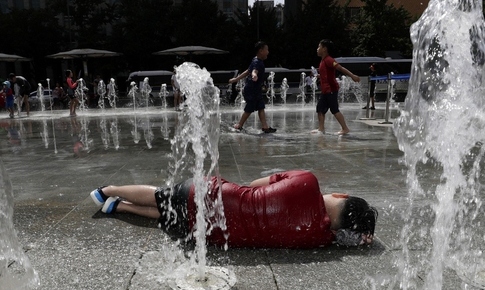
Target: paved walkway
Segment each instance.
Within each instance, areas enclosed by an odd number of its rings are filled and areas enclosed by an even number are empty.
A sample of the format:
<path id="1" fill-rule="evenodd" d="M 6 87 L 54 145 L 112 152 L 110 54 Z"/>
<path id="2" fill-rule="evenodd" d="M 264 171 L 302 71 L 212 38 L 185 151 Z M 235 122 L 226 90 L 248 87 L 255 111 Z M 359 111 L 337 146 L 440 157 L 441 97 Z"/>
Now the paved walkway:
<path id="1" fill-rule="evenodd" d="M 171 149 L 170 143 L 177 120 L 177 113 L 170 110 L 161 113 L 154 110 L 137 114 L 110 112 L 104 116 L 97 115 L 100 111 L 80 112 L 77 118 L 68 118 L 66 111 L 56 111 L 53 119 L 48 113 L 32 112 L 31 117 L 11 120 L 2 114 L 0 148 L 3 165 L 7 173 L 3 180 L 12 183 L 15 201 L 14 222 L 18 237 L 40 278 L 42 289 L 170 289 L 167 283 L 177 267 L 183 263 L 190 252 L 178 247 L 158 229 L 154 221 L 130 215 L 104 215 L 88 196 L 91 190 L 101 185 L 114 184 L 144 184 L 163 185 L 168 175 Z M 245 127 L 249 134 L 233 133 L 229 127 L 239 119 L 241 109 L 224 108 L 222 116 L 219 167 L 224 178 L 242 184 L 280 170 L 299 169 L 311 170 L 318 178 L 323 192 L 344 192 L 365 198 L 380 211 L 375 242 L 371 247 L 347 249 L 335 246 L 310 250 L 264 249 L 230 249 L 226 251 L 209 246 L 207 258 L 209 265 L 222 266 L 234 272 L 237 278 L 235 289 L 279 290 L 312 289 L 398 289 L 389 285 L 398 270 L 394 264 L 400 251 L 397 244 L 402 223 L 398 214 L 405 206 L 406 189 L 404 169 L 397 160 L 402 156 L 390 125 L 373 126 L 371 121 L 360 121 L 366 112 L 356 105 L 344 104 L 341 108 L 352 131 L 348 136 L 340 137 L 330 133 L 340 130 L 336 121 L 329 113 L 327 117 L 327 134 L 309 134 L 311 129 L 317 128 L 317 122 L 313 107 L 284 109 L 279 107 L 267 110 L 268 123 L 279 130 L 276 134 L 260 134 L 259 123 L 256 115 L 250 117 Z M 459 289 L 461 284 L 456 274 L 446 272 L 444 289 Z M 382 103 L 372 115 L 381 120 L 385 111 Z M 420 249 L 413 250 L 413 255 L 419 256 Z"/>

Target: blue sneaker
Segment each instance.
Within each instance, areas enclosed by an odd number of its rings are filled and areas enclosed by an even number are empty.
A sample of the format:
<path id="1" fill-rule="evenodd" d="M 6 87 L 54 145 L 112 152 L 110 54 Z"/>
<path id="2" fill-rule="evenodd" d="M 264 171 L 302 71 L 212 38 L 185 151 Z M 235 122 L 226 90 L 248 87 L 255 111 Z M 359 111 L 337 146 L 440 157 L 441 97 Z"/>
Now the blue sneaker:
<path id="1" fill-rule="evenodd" d="M 90 195 L 92 199 L 96 205 L 101 206 L 105 203 L 108 198 L 103 192 L 102 189 L 104 186 L 96 189 L 91 192 Z"/>
<path id="2" fill-rule="evenodd" d="M 116 209 L 118 205 L 121 200 L 119 197 L 109 197 L 104 204 L 101 211 L 104 213 L 111 214 L 116 212 Z"/>

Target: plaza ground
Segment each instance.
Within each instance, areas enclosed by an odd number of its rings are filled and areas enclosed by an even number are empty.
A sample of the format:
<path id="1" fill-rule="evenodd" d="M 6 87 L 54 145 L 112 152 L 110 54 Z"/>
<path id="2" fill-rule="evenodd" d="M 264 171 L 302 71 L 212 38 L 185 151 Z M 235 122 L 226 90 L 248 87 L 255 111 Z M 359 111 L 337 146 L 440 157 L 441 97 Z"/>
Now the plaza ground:
<path id="1" fill-rule="evenodd" d="M 171 109 L 161 110 L 156 108 L 136 113 L 90 110 L 70 119 L 66 110 L 53 113 L 32 112 L 31 116 L 9 120 L 6 114 L 0 115 L 0 124 L 3 129 L 0 150 L 6 174 L 3 179 L 11 183 L 14 195 L 14 223 L 19 240 L 40 278 L 42 289 L 170 289 L 167 281 L 189 252 L 186 247 L 179 247 L 158 229 L 155 221 L 131 215 L 104 215 L 91 199 L 88 192 L 101 185 L 146 184 L 163 186 L 169 174 L 171 142 L 179 113 Z M 393 280 L 397 272 L 395 263 L 400 252 L 399 235 L 403 224 L 399 212 L 406 207 L 407 190 L 405 168 L 398 160 L 404 154 L 399 150 L 391 125 L 379 124 L 384 116 L 384 104 L 378 103 L 377 110 L 370 113 L 379 120 L 361 121 L 366 112 L 357 104 L 344 104 L 340 107 L 352 132 L 347 137 L 333 134 L 341 129 L 329 113 L 326 124 L 327 134 L 310 134 L 311 130 L 317 128 L 317 118 L 312 106 L 273 107 L 267 110 L 268 123 L 279 130 L 274 134 L 262 134 L 256 114 L 245 124 L 246 133 L 237 133 L 230 129 L 243 112 L 240 108 L 223 107 L 219 151 L 219 169 L 224 179 L 243 184 L 278 171 L 296 169 L 310 170 L 318 177 L 322 193 L 343 192 L 362 197 L 379 210 L 375 241 L 370 247 L 344 248 L 336 246 L 307 250 L 273 249 L 223 249 L 208 247 L 207 265 L 224 267 L 234 272 L 238 280 L 234 289 L 284 290 L 307 289 L 380 289 L 379 283 Z M 446 270 L 443 289 L 458 289 L 463 285 L 456 273 Z M 418 257 L 423 248 L 411 247 L 412 257 Z M 399 112 L 393 107 L 391 118 Z M 419 277 L 424 278 L 427 273 L 418 273 Z M 179 176 L 180 181 L 189 176 Z"/>

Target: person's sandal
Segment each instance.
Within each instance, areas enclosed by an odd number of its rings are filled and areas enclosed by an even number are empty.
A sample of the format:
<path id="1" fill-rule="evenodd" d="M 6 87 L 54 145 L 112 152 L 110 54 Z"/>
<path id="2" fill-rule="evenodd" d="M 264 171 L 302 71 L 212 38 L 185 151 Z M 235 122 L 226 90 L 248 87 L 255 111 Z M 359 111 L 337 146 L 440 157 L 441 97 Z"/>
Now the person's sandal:
<path id="1" fill-rule="evenodd" d="M 121 200 L 119 197 L 109 197 L 106 201 L 101 211 L 104 213 L 109 214 L 115 213 L 116 211 L 116 209 Z"/>
<path id="2" fill-rule="evenodd" d="M 265 133 L 274 133 L 278 130 L 270 127 L 267 128 L 262 128 L 262 131 Z"/>
<path id="3" fill-rule="evenodd" d="M 89 194 L 96 205 L 100 206 L 104 205 L 104 204 L 108 198 L 109 197 L 105 195 L 102 190 L 102 189 L 107 186 L 103 186 L 94 190 Z"/>

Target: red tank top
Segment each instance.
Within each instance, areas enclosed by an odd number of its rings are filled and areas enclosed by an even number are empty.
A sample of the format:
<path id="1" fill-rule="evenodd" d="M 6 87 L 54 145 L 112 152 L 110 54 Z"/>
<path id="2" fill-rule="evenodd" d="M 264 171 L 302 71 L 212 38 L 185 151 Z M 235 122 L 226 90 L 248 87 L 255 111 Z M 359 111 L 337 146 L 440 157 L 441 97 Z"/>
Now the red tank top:
<path id="1" fill-rule="evenodd" d="M 328 56 L 321 60 L 319 67 L 319 71 L 321 88 L 321 93 L 326 94 L 339 91 L 339 86 L 336 80 L 335 71 L 335 67 L 339 64 L 332 57 Z"/>
<path id="2" fill-rule="evenodd" d="M 226 242 L 224 236 L 228 236 L 227 242 L 230 247 L 256 247 L 279 248 L 311 248 L 329 245 L 334 240 L 334 236 L 330 229 L 330 221 L 325 209 L 323 197 L 320 191 L 317 179 L 312 173 L 305 171 L 289 171 L 275 174 L 271 176 L 269 185 L 258 187 L 241 186 L 222 179 L 222 198 L 227 229 L 225 232 L 218 228 L 213 230 L 207 237 L 208 242 L 223 246 Z M 190 229 L 194 226 L 195 218 L 194 185 L 190 192 L 188 208 Z M 219 189 L 217 178 L 212 177 L 210 196 L 216 197 Z"/>

